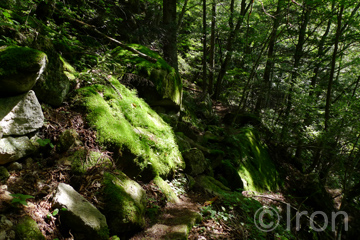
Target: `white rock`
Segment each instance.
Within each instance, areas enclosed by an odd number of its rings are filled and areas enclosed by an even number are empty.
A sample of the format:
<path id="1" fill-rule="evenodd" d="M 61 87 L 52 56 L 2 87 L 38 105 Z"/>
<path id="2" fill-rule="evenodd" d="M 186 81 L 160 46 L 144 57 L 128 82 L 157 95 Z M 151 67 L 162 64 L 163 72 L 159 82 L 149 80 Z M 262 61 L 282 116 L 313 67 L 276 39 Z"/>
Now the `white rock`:
<path id="1" fill-rule="evenodd" d="M 30 139 L 26 136 L 22 136 L 20 137 L 7 137 L 0 139 L 0 165 L 16 161 L 21 158 L 25 157 L 32 154 L 37 150 L 39 146 L 36 142 L 37 137 L 32 137 L 34 138 Z"/>
<path id="2" fill-rule="evenodd" d="M 60 183 L 58 186 L 56 193 L 54 197 L 54 206 L 60 208 L 66 208 L 66 211 L 60 211 L 60 215 L 62 219 L 62 223 L 66 224 L 76 235 L 76 232 L 86 235 L 87 239 L 108 239 L 108 236 L 103 232 L 107 232 L 108 227 L 107 225 L 105 216 L 93 205 L 89 202 L 77 192 L 68 184 Z"/>
<path id="3" fill-rule="evenodd" d="M 35 131 L 43 126 L 44 122 L 44 116 L 42 111 L 41 106 L 36 97 L 34 91 L 30 90 L 28 93 L 13 97 L 4 98 L 0 98 L 0 132 L 3 137 L 10 135 L 24 135 Z"/>

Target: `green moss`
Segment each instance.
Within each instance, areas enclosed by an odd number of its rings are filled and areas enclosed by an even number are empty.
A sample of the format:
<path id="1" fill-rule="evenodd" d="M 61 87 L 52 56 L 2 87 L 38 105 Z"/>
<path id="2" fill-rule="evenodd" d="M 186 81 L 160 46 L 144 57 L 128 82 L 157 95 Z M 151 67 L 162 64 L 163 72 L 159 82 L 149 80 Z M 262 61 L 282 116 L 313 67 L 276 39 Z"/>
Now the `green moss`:
<path id="1" fill-rule="evenodd" d="M 37 72 L 36 64 L 39 64 L 46 54 L 40 51 L 26 47 L 12 46 L 6 47 L 0 47 L 0 76 L 5 76 L 13 74 L 17 74 L 23 70 L 32 71 L 34 67 Z"/>
<path id="2" fill-rule="evenodd" d="M 179 199 L 176 194 L 172 189 L 168 183 L 164 181 L 161 177 L 158 176 L 154 178 L 154 182 L 160 189 L 164 194 L 169 202 L 175 203 L 179 202 Z"/>
<path id="3" fill-rule="evenodd" d="M 96 165 L 100 165 L 104 167 L 111 167 L 112 163 L 110 159 L 106 157 L 105 158 L 101 152 L 89 151 L 83 148 L 82 148 L 74 152 L 69 158 L 70 163 L 71 161 L 71 168 L 74 173 L 78 174 L 82 174 L 86 173 L 86 171 L 90 169 Z"/>
<path id="4" fill-rule="evenodd" d="M 63 70 L 65 75 L 71 80 L 75 80 L 75 78 L 76 78 L 74 74 L 76 73 L 76 72 L 75 68 L 70 65 L 67 61 L 60 56 L 59 57 L 60 59 L 63 64 Z"/>
<path id="5" fill-rule="evenodd" d="M 241 133 L 236 135 L 232 136 L 231 142 L 236 145 L 239 155 L 237 159 L 232 161 L 234 165 L 244 182 L 244 188 L 247 190 L 252 190 L 261 192 L 269 190 L 271 191 L 275 191 L 280 187 L 281 183 L 278 172 L 267 151 L 266 146 L 259 141 L 256 135 L 256 131 L 252 128 L 243 128 Z"/>
<path id="6" fill-rule="evenodd" d="M 29 216 L 24 216 L 16 226 L 15 230 L 16 234 L 16 239 L 27 240 L 45 240 L 45 238 L 40 231 L 36 222 Z"/>
<path id="7" fill-rule="evenodd" d="M 122 155 L 129 151 L 135 157 L 131 159 L 142 174 L 146 174 L 166 176 L 179 167 L 185 167 L 182 158 L 177 146 L 173 132 L 170 126 L 163 121 L 161 117 L 154 111 L 141 99 L 137 97 L 135 92 L 129 90 L 122 85 L 115 79 L 111 78 L 110 80 L 120 93 L 122 97 L 110 86 L 100 85 L 94 85 L 80 89 L 78 91 L 88 112 L 87 119 L 92 127 L 97 130 L 97 139 L 99 143 L 108 147 Z"/>
<path id="8" fill-rule="evenodd" d="M 150 80 L 155 84 L 157 90 L 164 98 L 168 98 L 175 102 L 176 104 L 180 105 L 182 97 L 182 82 L 180 76 L 176 70 L 169 65 L 159 54 L 152 51 L 146 47 L 141 45 L 135 44 L 129 44 L 128 46 L 133 48 L 157 60 L 155 63 L 150 62 L 127 50 L 120 47 L 116 48 L 112 51 L 112 55 L 114 56 L 114 60 L 120 63 L 124 66 L 134 66 L 132 71 L 130 72 L 140 76 L 141 76 Z"/>

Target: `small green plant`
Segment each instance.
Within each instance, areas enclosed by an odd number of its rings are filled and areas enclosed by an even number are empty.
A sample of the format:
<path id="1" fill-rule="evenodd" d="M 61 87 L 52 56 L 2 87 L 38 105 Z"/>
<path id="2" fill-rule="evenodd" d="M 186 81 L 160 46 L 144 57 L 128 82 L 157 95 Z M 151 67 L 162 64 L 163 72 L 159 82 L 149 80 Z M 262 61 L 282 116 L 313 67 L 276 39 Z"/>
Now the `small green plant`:
<path id="1" fill-rule="evenodd" d="M 34 198 L 34 197 L 30 195 L 18 194 L 11 194 L 9 195 L 13 197 L 13 198 L 11 202 L 11 203 L 16 204 L 21 204 L 25 206 L 27 206 L 27 199 Z"/>
<path id="2" fill-rule="evenodd" d="M 54 145 L 52 144 L 50 139 L 38 139 L 37 141 L 41 147 L 46 147 L 44 146 L 48 145 L 52 148 L 54 148 Z"/>

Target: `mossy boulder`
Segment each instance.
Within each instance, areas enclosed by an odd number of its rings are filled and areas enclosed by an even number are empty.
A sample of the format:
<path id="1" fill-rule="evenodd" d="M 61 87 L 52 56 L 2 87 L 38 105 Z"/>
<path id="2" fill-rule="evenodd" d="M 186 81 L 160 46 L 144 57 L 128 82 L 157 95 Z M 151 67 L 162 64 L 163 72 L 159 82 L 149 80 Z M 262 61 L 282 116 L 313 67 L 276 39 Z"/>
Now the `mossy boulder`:
<path id="1" fill-rule="evenodd" d="M 67 129 L 59 135 L 59 142 L 57 145 L 57 150 L 60 152 L 64 152 L 68 151 L 71 147 L 81 145 L 81 141 L 79 140 L 79 136 L 75 129 Z"/>
<path id="2" fill-rule="evenodd" d="M 104 168 L 113 166 L 112 165 L 112 163 L 110 159 L 106 156 L 105 156 L 100 152 L 92 151 L 87 149 L 83 147 L 81 147 L 70 155 L 70 156 L 64 159 L 61 159 L 61 162 L 66 164 L 71 165 L 72 172 L 80 175 L 85 173 L 90 169 L 96 165 L 100 165 Z"/>
<path id="3" fill-rule="evenodd" d="M 163 121 L 161 117 L 154 111 L 149 106 L 144 100 L 137 97 L 136 92 L 130 90 L 113 78 L 110 78 L 111 86 L 108 84 L 97 84 L 79 89 L 75 101 L 85 108 L 89 125 L 97 131 L 97 140 L 99 143 L 115 153 L 114 158 L 118 167 L 124 169 L 124 172 L 131 178 L 136 178 L 145 181 L 149 181 L 158 175 L 166 178 L 172 175 L 176 169 L 185 167 L 181 154 L 176 143 L 175 137 L 171 127 Z"/>
<path id="4" fill-rule="evenodd" d="M 39 49 L 46 53 L 49 59 L 49 63 L 46 69 L 37 82 L 33 89 L 35 92 L 39 100 L 43 102 L 56 107 L 61 105 L 64 101 L 69 91 L 70 87 L 70 80 L 65 73 L 65 72 L 69 70 L 64 67 L 64 63 L 60 56 L 56 51 L 50 39 L 44 36 L 39 36 L 34 44 L 34 48 Z"/>
<path id="5" fill-rule="evenodd" d="M 190 143 L 183 138 L 180 133 L 176 133 L 176 140 L 180 151 L 183 152 L 187 151 L 191 149 L 191 147 Z"/>
<path id="6" fill-rule="evenodd" d="M 14 239 L 21 240 L 44 240 L 46 239 L 41 232 L 36 222 L 29 216 L 24 216 L 15 227 L 16 238 Z"/>
<path id="7" fill-rule="evenodd" d="M 235 134 L 229 135 L 224 141 L 227 145 L 228 151 L 227 155 L 230 157 L 232 166 L 237 170 L 244 183 L 244 190 L 252 190 L 261 192 L 268 191 L 277 191 L 282 183 L 278 172 L 268 153 L 266 145 L 261 142 L 257 132 L 253 127 L 239 129 L 241 130 Z"/>
<path id="8" fill-rule="evenodd" d="M 221 181 L 224 185 L 229 187 L 232 191 L 240 189 L 243 189 L 243 183 L 239 174 L 235 168 L 233 166 L 230 161 L 222 161 L 222 163 L 215 170 L 215 175 L 218 180 Z"/>
<path id="9" fill-rule="evenodd" d="M 147 203 L 146 198 L 146 193 L 139 184 L 128 177 L 121 171 L 117 171 L 115 174 L 105 173 L 104 180 L 105 210 L 104 210 L 110 230 L 114 234 L 118 234 L 129 231 L 138 230 L 145 227 L 145 212 Z"/>
<path id="10" fill-rule="evenodd" d="M 194 187 L 202 190 L 209 194 L 214 195 L 220 197 L 224 197 L 229 194 L 231 193 L 231 189 L 227 187 L 219 181 L 214 178 L 210 176 L 204 175 L 200 175 L 195 178 L 195 185 Z"/>
<path id="11" fill-rule="evenodd" d="M 32 89 L 44 71 L 47 64 L 47 55 L 43 52 L 30 48 L 26 47 L 12 46 L 5 46 L 0 48 L 0 97 L 15 96 L 27 92 Z"/>
<path id="12" fill-rule="evenodd" d="M 179 110 L 182 100 L 182 82 L 180 76 L 159 54 L 152 51 L 144 46 L 136 44 L 130 44 L 129 46 L 157 60 L 155 63 L 150 62 L 145 59 L 133 54 L 133 53 L 120 47 L 113 50 L 112 54 L 115 60 L 123 66 L 126 66 L 125 73 L 120 80 L 125 84 L 131 85 L 137 88 L 140 97 L 145 98 L 151 106 L 161 106 Z"/>
<path id="13" fill-rule="evenodd" d="M 7 168 L 6 168 L 2 166 L 0 166 L 0 182 L 2 181 L 6 181 L 10 176 L 9 172 L 8 172 Z"/>
<path id="14" fill-rule="evenodd" d="M 205 171 L 209 164 L 201 150 L 195 148 L 186 151 L 182 153 L 183 157 L 185 161 L 186 165 L 185 171 L 189 174 L 194 176 L 202 173 Z"/>

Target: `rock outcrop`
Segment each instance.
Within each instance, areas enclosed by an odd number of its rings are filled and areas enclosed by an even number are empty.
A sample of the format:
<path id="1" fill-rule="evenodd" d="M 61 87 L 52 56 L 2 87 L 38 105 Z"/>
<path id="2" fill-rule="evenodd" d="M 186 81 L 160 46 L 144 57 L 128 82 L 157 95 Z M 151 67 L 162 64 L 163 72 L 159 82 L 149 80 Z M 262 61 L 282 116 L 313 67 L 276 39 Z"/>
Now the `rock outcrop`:
<path id="1" fill-rule="evenodd" d="M 60 210 L 60 214 L 62 221 L 62 223 L 72 230 L 73 235 L 76 236 L 75 239 L 92 239 L 96 240 L 107 239 L 109 238 L 109 234 L 105 216 L 94 206 L 83 197 L 77 192 L 68 184 L 60 183 L 58 186 L 56 193 L 54 197 L 54 206 L 60 208 L 64 208 L 67 210 Z"/>

